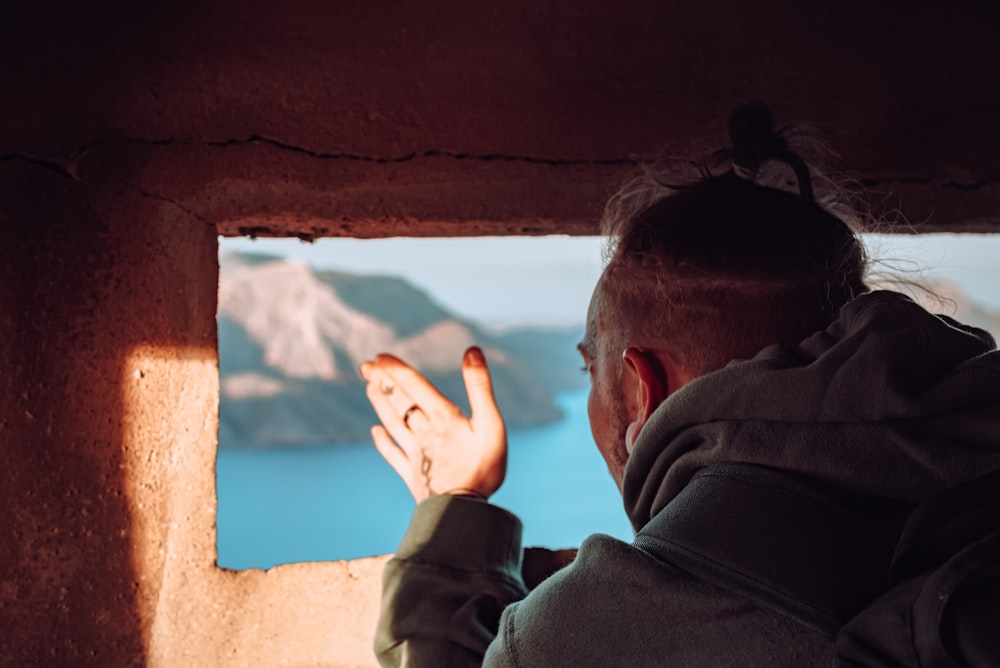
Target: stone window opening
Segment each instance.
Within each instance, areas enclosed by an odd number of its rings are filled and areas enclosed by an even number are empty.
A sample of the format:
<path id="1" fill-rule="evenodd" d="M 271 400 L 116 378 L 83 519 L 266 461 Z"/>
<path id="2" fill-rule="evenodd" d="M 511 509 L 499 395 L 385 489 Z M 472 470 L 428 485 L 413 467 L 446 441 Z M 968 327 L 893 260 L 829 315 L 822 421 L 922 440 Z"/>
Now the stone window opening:
<path id="1" fill-rule="evenodd" d="M 458 365 L 465 346 L 482 345 L 493 366 L 498 401 L 506 410 L 511 446 L 511 472 L 496 501 L 530 516 L 528 540 L 537 545 L 568 548 L 597 530 L 627 538 L 631 530 L 617 507 L 617 493 L 591 442 L 585 414 L 586 386 L 576 351 L 591 291 L 599 273 L 601 240 L 596 238 L 540 237 L 374 240 L 326 239 L 306 245 L 293 240 L 221 240 L 219 317 L 220 381 L 220 435 L 217 459 L 219 565 L 232 569 L 266 568 L 285 563 L 357 558 L 393 552 L 406 526 L 414 503 L 399 479 L 371 446 L 367 430 L 375 420 L 355 368 L 362 357 L 386 350 L 414 363 L 459 404 L 465 402 Z M 583 487 L 596 491 L 584 505 L 547 504 L 547 511 L 527 502 L 543 481 L 536 481 L 538 467 L 569 469 L 557 485 L 560 495 L 577 498 Z"/>
<path id="2" fill-rule="evenodd" d="M 528 258 L 522 265 L 522 284 L 499 281 L 487 265 L 516 263 L 531 246 L 558 244 L 560 238 L 512 238 L 359 241 L 333 238 L 305 246 L 292 239 L 255 244 L 242 240 L 222 240 L 219 316 L 221 423 L 217 468 L 219 565 L 233 569 L 266 568 L 288 563 L 360 558 L 391 553 L 405 528 L 413 503 L 404 487 L 370 445 L 366 430 L 374 420 L 354 369 L 360 356 L 388 349 L 442 374 L 447 395 L 460 402 L 463 394 L 456 366 L 462 348 L 472 343 L 491 345 L 499 320 L 523 317 L 494 306 L 494 316 L 447 294 L 436 296 L 433 277 L 421 284 L 419 267 L 407 267 L 408 258 L 439 254 L 432 262 L 441 277 L 461 277 L 475 291 L 477 280 L 488 301 L 506 299 L 515 304 L 526 300 L 524 281 L 540 270 Z M 970 263 L 969 244 L 946 237 L 907 238 L 866 235 L 866 244 L 878 261 L 875 272 L 888 270 L 907 280 L 927 279 L 934 293 L 915 292 L 933 308 L 990 326 L 988 309 L 976 310 L 984 295 L 973 288 L 971 313 L 963 288 L 962 262 Z M 562 252 L 578 264 L 571 271 L 586 272 L 575 293 L 567 296 L 580 314 L 599 269 L 600 240 L 563 239 L 563 244 L 583 251 Z M 529 543 L 567 548 L 570 542 L 535 531 Z M 586 453 L 590 447 L 589 435 L 579 429 L 569 437 Z M 609 519 L 604 532 L 627 534 L 627 527 Z M 573 366 L 571 341 L 564 343 L 564 370 Z M 240 420 L 250 417 L 252 434 L 240 434 Z M 518 500 L 502 491 L 498 501 L 517 504 Z M 583 321 L 562 312 L 562 325 Z M 525 436 L 514 426 L 512 449 Z M 374 258 L 366 268 L 356 257 L 366 253 Z M 550 251 L 553 266 L 566 263 L 555 251 Z M 609 510 L 616 508 L 615 499 L 599 497 Z M 514 471 L 506 487 L 515 486 L 521 476 Z M 569 481 L 564 494 L 579 496 Z M 353 351 L 336 338 L 353 339 Z M 913 270 L 928 264 L 928 276 Z M 502 345 L 489 352 L 503 357 Z M 545 519 L 526 523 L 530 530 Z M 600 462 L 588 462 L 599 472 Z M 516 406 L 506 413 L 518 416 Z"/>

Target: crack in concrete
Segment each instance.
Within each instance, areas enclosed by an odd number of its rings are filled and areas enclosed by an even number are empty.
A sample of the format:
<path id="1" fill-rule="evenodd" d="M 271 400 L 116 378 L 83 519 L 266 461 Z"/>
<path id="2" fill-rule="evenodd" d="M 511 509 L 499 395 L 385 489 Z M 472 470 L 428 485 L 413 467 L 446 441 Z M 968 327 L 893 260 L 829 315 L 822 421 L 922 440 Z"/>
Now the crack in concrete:
<path id="1" fill-rule="evenodd" d="M 80 180 L 74 173 L 61 164 L 52 161 L 21 154 L 0 154 L 0 162 L 7 162 L 20 161 L 35 165 L 57 174 L 62 177 L 79 182 Z M 213 222 L 203 216 L 168 197 L 149 192 L 129 182 L 121 181 L 122 184 L 144 197 L 168 203 L 176 207 L 185 213 L 208 225 L 215 226 Z"/>
<path id="2" fill-rule="evenodd" d="M 637 165 L 640 161 L 633 157 L 619 158 L 550 158 L 522 155 L 514 155 L 498 153 L 480 154 L 432 149 L 391 157 L 368 156 L 359 154 L 318 152 L 304 147 L 298 146 L 260 135 L 252 135 L 244 140 L 230 140 L 219 142 L 206 142 L 207 145 L 223 147 L 259 143 L 270 145 L 280 149 L 304 154 L 318 159 L 343 160 L 370 162 L 378 164 L 403 163 L 420 158 L 444 157 L 459 160 L 519 162 L 555 166 L 580 165 Z"/>
<path id="3" fill-rule="evenodd" d="M 0 157 L 0 162 L 9 162 L 20 161 L 35 165 L 54 173 L 62 177 L 76 181 L 80 180 L 63 165 L 57 162 L 23 154 L 2 154 Z"/>
<path id="4" fill-rule="evenodd" d="M 127 145 L 156 146 L 228 147 L 261 144 L 323 160 L 339 160 L 385 164 L 406 163 L 417 159 L 438 157 L 474 161 L 500 161 L 557 166 L 589 165 L 612 166 L 641 164 L 641 160 L 634 157 L 610 158 L 556 158 L 498 153 L 480 154 L 468 152 L 432 149 L 411 152 L 396 156 L 365 155 L 347 152 L 328 152 L 318 151 L 261 135 L 255 134 L 239 139 L 197 141 L 171 138 L 159 139 L 126 138 L 116 139 L 99 139 L 80 147 L 61 159 L 49 161 L 54 165 L 72 165 L 85 158 L 89 152 L 102 146 L 119 142 Z"/>
<path id="5" fill-rule="evenodd" d="M 585 165 L 604 166 L 633 166 L 643 164 L 647 161 L 635 156 L 611 158 L 557 158 L 499 153 L 478 154 L 469 152 L 430 149 L 393 156 L 366 155 L 347 152 L 327 152 L 315 150 L 258 134 L 253 134 L 246 137 L 221 140 L 190 140 L 173 138 L 155 139 L 136 138 L 98 139 L 80 147 L 61 159 L 46 159 L 23 154 L 0 155 L 0 160 L 23 160 L 43 167 L 61 175 L 78 181 L 76 166 L 91 151 L 102 146 L 119 142 L 127 145 L 158 146 L 228 147 L 260 144 L 322 160 L 338 160 L 384 164 L 400 164 L 423 158 L 449 158 L 454 160 L 487 162 L 496 161 L 543 165 L 556 167 Z M 922 185 L 970 192 L 1000 185 L 1000 178 L 989 178 L 974 182 L 940 181 L 940 177 L 899 176 L 860 179 L 859 183 L 865 187 L 880 187 L 896 185 Z"/>
<path id="6" fill-rule="evenodd" d="M 121 182 L 126 186 L 132 189 L 141 196 L 146 198 L 164 202 L 173 206 L 203 223 L 214 228 L 218 226 L 200 214 L 192 210 L 173 199 L 154 193 L 149 192 L 133 184 L 126 182 Z"/>

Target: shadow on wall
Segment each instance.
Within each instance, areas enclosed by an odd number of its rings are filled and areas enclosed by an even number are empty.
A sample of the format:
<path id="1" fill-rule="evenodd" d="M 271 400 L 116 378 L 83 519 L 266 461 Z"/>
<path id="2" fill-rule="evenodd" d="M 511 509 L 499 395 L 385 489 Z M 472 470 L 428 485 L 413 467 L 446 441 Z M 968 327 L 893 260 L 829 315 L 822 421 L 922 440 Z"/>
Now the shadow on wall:
<path id="1" fill-rule="evenodd" d="M 65 176 L 22 161 L 0 163 L 0 342 L 0 366 L 5 374 L 0 401 L 0 442 L 4 464 L 0 469 L 0 612 L 0 665 L 145 665 L 170 533 L 163 530 L 171 497 L 163 475 L 174 441 L 183 441 L 185 431 L 214 439 L 214 424 L 176 401 L 185 392 L 213 393 L 214 385 L 192 390 L 190 364 L 209 374 L 215 374 L 214 318 L 199 318 L 200 309 L 214 314 L 214 304 L 177 290 L 177 276 L 190 275 L 190 267 L 202 261 L 213 267 L 211 246 L 203 259 L 178 244 L 159 244 L 156 225 L 147 224 L 150 205 L 134 194 L 87 188 Z M 199 526 L 210 530 L 213 504 Z"/>

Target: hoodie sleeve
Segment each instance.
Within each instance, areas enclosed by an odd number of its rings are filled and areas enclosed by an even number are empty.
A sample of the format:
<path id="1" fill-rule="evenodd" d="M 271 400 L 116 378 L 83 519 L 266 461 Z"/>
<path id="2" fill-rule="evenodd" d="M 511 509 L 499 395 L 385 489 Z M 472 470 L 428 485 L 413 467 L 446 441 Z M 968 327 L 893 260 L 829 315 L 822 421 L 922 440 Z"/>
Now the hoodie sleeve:
<path id="1" fill-rule="evenodd" d="M 375 653 L 383 667 L 481 666 L 487 647 L 497 634 L 500 615 L 507 605 L 524 597 L 527 591 L 521 575 L 521 524 L 517 517 L 498 507 L 476 500 L 458 497 L 433 496 L 418 505 L 398 550 L 384 569 L 381 611 L 375 637 Z"/>

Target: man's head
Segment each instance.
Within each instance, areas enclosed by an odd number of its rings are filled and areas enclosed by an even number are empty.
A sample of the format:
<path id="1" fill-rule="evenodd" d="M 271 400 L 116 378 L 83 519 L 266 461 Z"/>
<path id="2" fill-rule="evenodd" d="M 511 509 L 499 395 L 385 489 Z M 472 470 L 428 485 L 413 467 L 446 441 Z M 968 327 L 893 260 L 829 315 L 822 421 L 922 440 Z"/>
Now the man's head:
<path id="1" fill-rule="evenodd" d="M 811 201 L 794 194 L 753 184 L 730 172 L 673 192 L 650 183 L 643 192 L 618 196 L 604 222 L 609 241 L 606 267 L 592 297 L 585 340 L 580 346 L 593 380 L 589 408 L 593 435 L 619 486 L 628 453 L 647 419 L 664 399 L 691 379 L 715 371 L 735 359 L 749 358 L 771 343 L 792 347 L 833 320 L 841 306 L 867 289 L 864 284 L 865 261 L 862 247 L 846 224 Z"/>

